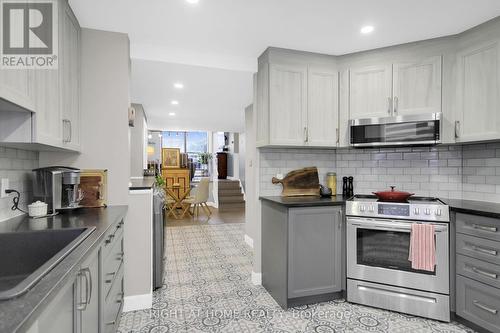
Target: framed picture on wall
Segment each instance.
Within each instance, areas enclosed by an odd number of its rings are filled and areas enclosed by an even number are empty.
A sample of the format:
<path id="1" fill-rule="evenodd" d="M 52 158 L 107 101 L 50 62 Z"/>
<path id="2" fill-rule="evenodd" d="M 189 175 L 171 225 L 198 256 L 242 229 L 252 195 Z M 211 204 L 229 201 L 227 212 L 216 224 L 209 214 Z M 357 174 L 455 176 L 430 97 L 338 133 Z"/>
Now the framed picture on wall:
<path id="1" fill-rule="evenodd" d="M 178 148 L 163 148 L 162 151 L 162 164 L 163 168 L 180 168 L 180 149 Z"/>

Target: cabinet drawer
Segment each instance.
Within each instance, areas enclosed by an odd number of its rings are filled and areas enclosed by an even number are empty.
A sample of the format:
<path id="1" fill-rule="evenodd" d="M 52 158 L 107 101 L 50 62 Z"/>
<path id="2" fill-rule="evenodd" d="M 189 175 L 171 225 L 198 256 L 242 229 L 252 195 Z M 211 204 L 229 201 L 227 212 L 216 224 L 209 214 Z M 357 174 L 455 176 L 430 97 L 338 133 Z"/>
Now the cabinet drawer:
<path id="1" fill-rule="evenodd" d="M 103 324 L 104 326 L 104 332 L 116 332 L 116 328 L 118 323 L 122 308 L 123 304 L 123 267 L 120 267 L 119 274 L 115 282 L 112 287 L 110 292 L 104 303 L 104 312 L 103 316 L 104 320 Z"/>
<path id="2" fill-rule="evenodd" d="M 462 276 L 457 276 L 457 314 L 462 317 L 480 326 L 493 332 L 500 332 L 500 290 Z"/>
<path id="3" fill-rule="evenodd" d="M 480 260 L 465 256 L 461 255 L 457 255 L 456 264 L 457 275 L 458 274 L 471 278 L 489 285 L 500 289 L 500 266 Z"/>
<path id="4" fill-rule="evenodd" d="M 123 220 L 118 223 L 114 227 L 110 228 L 111 230 L 106 234 L 105 239 L 103 243 L 102 250 L 102 256 L 103 260 L 107 259 L 107 258 L 110 254 L 111 250 L 115 247 L 114 246 L 121 237 L 122 237 L 123 233 L 123 224 L 124 224 Z"/>
<path id="5" fill-rule="evenodd" d="M 111 288 L 118 276 L 119 272 L 123 265 L 123 243 L 122 238 L 115 241 L 115 245 L 109 254 L 107 258 L 103 260 L 103 289 L 105 297 L 107 298 Z"/>
<path id="6" fill-rule="evenodd" d="M 495 264 L 500 265 L 500 242 L 485 239 L 467 235 L 461 234 L 457 234 L 456 241 L 456 249 L 457 253 L 461 254 L 486 261 Z"/>
<path id="7" fill-rule="evenodd" d="M 476 236 L 493 240 L 500 241 L 500 220 L 492 218 L 467 214 L 457 213 L 456 216 L 456 228 L 457 232 L 469 235 Z"/>

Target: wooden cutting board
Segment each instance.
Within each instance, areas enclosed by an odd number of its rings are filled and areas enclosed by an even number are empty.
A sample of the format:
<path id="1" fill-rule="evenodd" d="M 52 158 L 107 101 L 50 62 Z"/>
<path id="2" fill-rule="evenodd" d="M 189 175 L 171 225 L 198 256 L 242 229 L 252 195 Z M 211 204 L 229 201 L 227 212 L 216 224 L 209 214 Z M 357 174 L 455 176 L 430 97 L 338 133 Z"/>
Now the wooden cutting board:
<path id="1" fill-rule="evenodd" d="M 282 196 L 320 196 L 320 188 L 318 171 L 316 167 L 308 167 L 303 169 L 295 170 L 290 172 L 281 180 L 274 177 L 272 179 L 272 184 L 282 184 L 283 187 Z"/>

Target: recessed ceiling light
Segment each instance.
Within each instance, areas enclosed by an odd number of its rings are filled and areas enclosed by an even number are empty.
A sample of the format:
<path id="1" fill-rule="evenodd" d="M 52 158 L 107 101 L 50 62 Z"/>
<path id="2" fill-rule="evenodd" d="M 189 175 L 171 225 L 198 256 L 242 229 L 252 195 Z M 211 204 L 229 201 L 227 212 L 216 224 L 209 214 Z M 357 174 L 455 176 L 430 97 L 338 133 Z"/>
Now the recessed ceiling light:
<path id="1" fill-rule="evenodd" d="M 172 100 L 171 103 L 173 105 L 179 105 L 179 102 L 176 100 Z"/>
<path id="2" fill-rule="evenodd" d="M 183 84 L 179 82 L 175 83 L 174 84 L 174 88 L 178 89 L 182 89 L 184 88 L 184 84 Z"/>
<path id="3" fill-rule="evenodd" d="M 360 31 L 363 34 L 368 34 L 374 31 L 374 27 L 370 25 L 366 25 L 368 26 L 363 26 Z"/>
<path id="4" fill-rule="evenodd" d="M 173 116 L 177 115 L 173 112 L 168 113 L 169 116 Z"/>
<path id="5" fill-rule="evenodd" d="M 187 0 L 185 1 L 191 4 L 196 4 L 200 1 L 198 0 Z"/>

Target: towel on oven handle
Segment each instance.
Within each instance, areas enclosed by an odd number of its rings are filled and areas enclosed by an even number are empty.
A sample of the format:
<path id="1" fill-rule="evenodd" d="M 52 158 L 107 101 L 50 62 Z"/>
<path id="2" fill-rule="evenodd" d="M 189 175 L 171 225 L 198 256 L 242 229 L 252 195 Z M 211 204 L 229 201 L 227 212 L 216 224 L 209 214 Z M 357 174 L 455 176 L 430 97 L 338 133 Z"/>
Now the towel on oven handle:
<path id="1" fill-rule="evenodd" d="M 436 261 L 435 238 L 435 229 L 433 224 L 421 224 L 413 223 L 411 229 L 409 256 L 408 260 L 412 261 L 411 262 L 412 269 L 429 271 L 434 272 Z"/>

